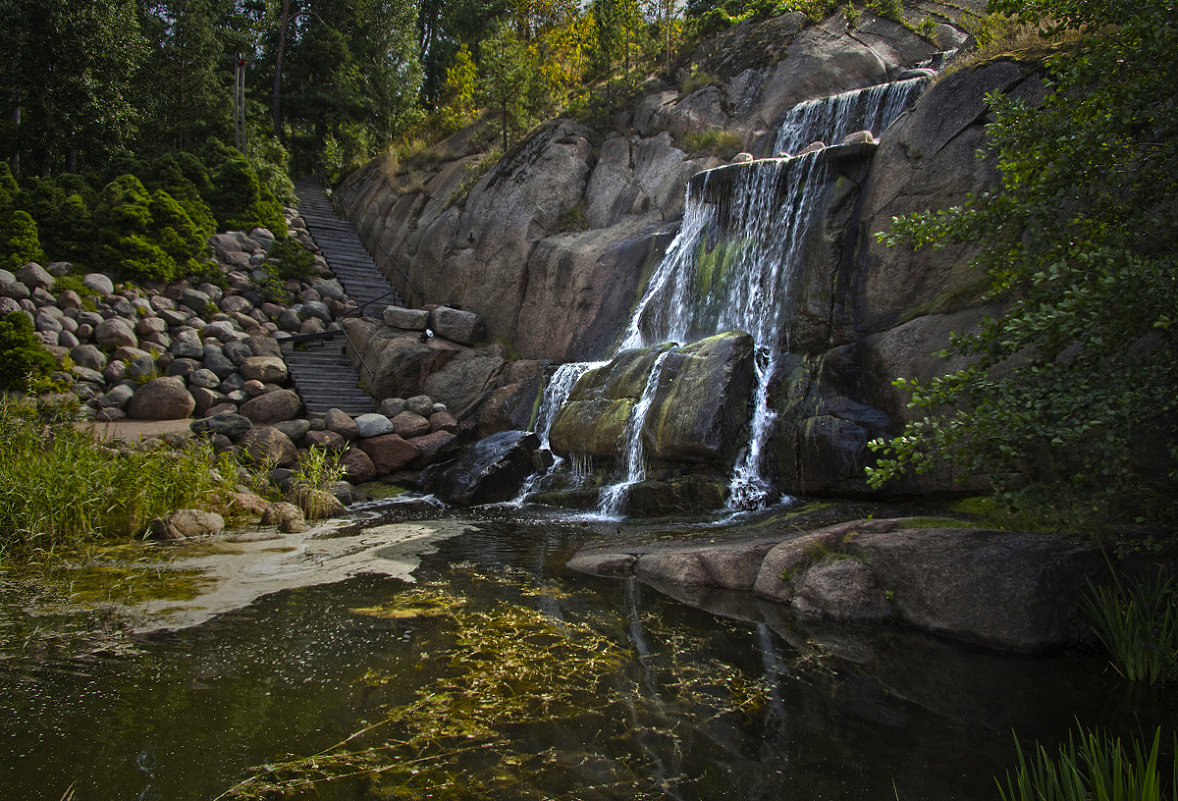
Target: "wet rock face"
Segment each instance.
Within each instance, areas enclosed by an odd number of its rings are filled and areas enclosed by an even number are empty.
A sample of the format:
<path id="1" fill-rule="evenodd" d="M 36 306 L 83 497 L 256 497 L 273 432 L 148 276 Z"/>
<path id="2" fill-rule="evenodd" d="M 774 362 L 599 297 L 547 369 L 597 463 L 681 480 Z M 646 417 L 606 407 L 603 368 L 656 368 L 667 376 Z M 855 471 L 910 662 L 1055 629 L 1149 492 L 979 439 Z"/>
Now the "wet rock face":
<path id="1" fill-rule="evenodd" d="M 441 500 L 458 506 L 472 506 L 509 500 L 517 494 L 524 481 L 532 471 L 532 454 L 539 448 L 539 440 L 534 433 L 523 431 L 504 431 L 486 438 L 473 445 L 450 466 L 437 475 L 430 489 Z"/>
<path id="2" fill-rule="evenodd" d="M 802 534 L 789 531 L 774 536 L 730 537 L 721 543 L 650 544 L 585 549 L 570 559 L 569 568 L 601 576 L 635 576 L 678 598 L 706 588 L 747 591 L 798 618 L 867 623 L 890 622 L 1002 650 L 1040 652 L 1074 645 L 1084 639 L 1090 627 L 1080 605 L 1089 583 L 1107 576 L 1107 567 L 1096 545 L 1061 535 L 960 528 L 919 527 L 917 520 L 853 520 Z"/>
<path id="3" fill-rule="evenodd" d="M 753 344 L 751 336 L 742 332 L 728 332 L 682 347 L 659 346 L 622 352 L 606 366 L 584 374 L 553 423 L 549 438 L 554 452 L 563 456 L 576 455 L 613 459 L 625 434 L 629 419 L 643 395 L 660 356 L 666 351 L 641 432 L 647 458 L 664 463 L 701 463 L 713 466 L 733 463 L 740 432 L 748 422 L 748 402 L 753 380 Z"/>

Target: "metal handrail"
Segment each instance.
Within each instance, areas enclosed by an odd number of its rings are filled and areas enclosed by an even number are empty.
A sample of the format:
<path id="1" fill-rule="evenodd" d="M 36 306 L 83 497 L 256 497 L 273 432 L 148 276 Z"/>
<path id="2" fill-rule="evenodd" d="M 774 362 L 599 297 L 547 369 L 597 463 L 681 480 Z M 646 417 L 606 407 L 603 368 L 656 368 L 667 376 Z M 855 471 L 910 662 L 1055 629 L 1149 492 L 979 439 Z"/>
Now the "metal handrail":
<path id="1" fill-rule="evenodd" d="M 424 293 L 418 288 L 406 272 L 372 232 L 363 222 L 352 219 L 349 215 L 342 213 L 324 173 L 318 170 L 317 175 L 325 196 L 329 198 L 338 216 L 347 220 L 359 228 L 361 233 L 370 241 L 376 245 L 403 280 L 412 291 L 408 300 L 424 306 L 425 300 Z M 416 299 L 412 296 L 416 294 Z"/>

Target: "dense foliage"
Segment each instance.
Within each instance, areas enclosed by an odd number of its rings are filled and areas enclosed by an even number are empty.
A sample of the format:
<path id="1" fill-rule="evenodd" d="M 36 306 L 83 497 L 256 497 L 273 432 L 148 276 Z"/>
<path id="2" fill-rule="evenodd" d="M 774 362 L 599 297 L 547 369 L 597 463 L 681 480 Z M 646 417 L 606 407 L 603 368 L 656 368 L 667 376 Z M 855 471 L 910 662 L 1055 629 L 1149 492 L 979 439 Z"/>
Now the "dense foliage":
<path id="1" fill-rule="evenodd" d="M 0 162 L 0 264 L 13 272 L 29 261 L 70 261 L 78 272 L 100 271 L 123 279 L 167 281 L 209 273 L 208 237 L 219 230 L 265 227 L 280 237 L 286 232 L 281 206 L 253 165 L 237 151 L 214 143 L 207 163 L 188 153 L 162 155 L 146 162 L 121 152 L 112 159 L 106 172 L 85 176 L 69 173 L 53 177 L 25 177 L 18 183 L 13 179 L 6 163 Z"/>
<path id="2" fill-rule="evenodd" d="M 1173 519 L 1178 409 L 1178 271 L 1174 260 L 1178 243 L 1178 107 L 1172 90 L 1178 78 L 1178 8 L 1166 0 L 1144 0 L 1140 3 L 1002 0 L 992 5 L 1024 22 L 1085 34 L 1076 43 L 1047 60 L 1050 94 L 1040 106 L 997 95 L 989 99 L 997 119 L 988 129 L 990 150 L 1001 172 L 1001 187 L 955 208 L 898 218 L 884 239 L 937 247 L 947 242 L 980 242 L 976 266 L 993 276 L 992 299 L 1005 303 L 1005 312 L 953 340 L 949 353 L 971 357 L 971 366 L 928 382 L 898 381 L 912 393 L 911 406 L 929 412 L 888 443 L 874 443 L 882 453 L 871 479 L 879 484 L 911 467 L 920 473 L 940 459 L 949 459 L 966 472 L 990 475 L 1002 496 L 1016 504 L 1040 497 L 1077 499 L 1087 515 L 1118 511 L 1145 520 Z"/>
<path id="3" fill-rule="evenodd" d="M 18 176 L 104 172 L 123 150 L 145 157 L 185 151 L 207 157 L 211 140 L 233 141 L 261 174 L 292 168 L 299 175 L 321 168 L 334 178 L 370 159 L 402 135 L 444 136 L 489 107 L 510 138 L 581 98 L 594 83 L 635 85 L 655 68 L 671 71 L 674 52 L 691 37 L 707 34 L 710 25 L 800 9 L 815 17 L 836 8 L 831 0 L 759 0 L 752 2 L 693 3 L 682 18 L 671 0 L 457 0 L 130 0 L 35 3 L 31 0 L 0 0 L 0 82 L 8 105 L 0 119 L 0 154 Z"/>
<path id="4" fill-rule="evenodd" d="M 0 318 L 0 390 L 27 390 L 29 385 L 29 379 L 46 376 L 56 367 L 56 360 L 41 345 L 34 332 L 33 323 L 25 313 L 11 312 Z"/>

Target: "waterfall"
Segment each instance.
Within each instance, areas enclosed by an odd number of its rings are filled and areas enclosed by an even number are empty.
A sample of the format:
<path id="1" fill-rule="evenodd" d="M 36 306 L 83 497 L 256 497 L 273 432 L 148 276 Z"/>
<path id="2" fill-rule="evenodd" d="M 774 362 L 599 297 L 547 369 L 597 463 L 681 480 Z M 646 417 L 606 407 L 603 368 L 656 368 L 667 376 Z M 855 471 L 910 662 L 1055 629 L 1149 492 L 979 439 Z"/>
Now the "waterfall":
<path id="1" fill-rule="evenodd" d="M 877 85 L 801 103 L 791 109 L 781 124 L 774 147 L 774 153 L 795 153 L 815 141 L 836 144 L 849 134 L 861 130 L 870 130 L 878 137 L 894 121 L 923 90 L 929 79 L 925 76 L 912 79 Z"/>
<path id="2" fill-rule="evenodd" d="M 558 366 L 547 383 L 542 395 L 533 428 L 540 441 L 540 450 L 550 450 L 549 436 L 552 424 L 558 411 L 568 398 L 578 379 L 590 370 L 607 365 L 606 360 L 596 362 L 571 362 Z M 551 466 L 543 473 L 533 473 L 527 478 L 516 497 L 508 503 L 515 506 L 523 505 L 526 499 L 546 477 L 556 472 L 564 466 L 565 460 L 556 456 Z"/>
<path id="3" fill-rule="evenodd" d="M 672 351 L 664 350 L 656 359 L 642 396 L 632 409 L 628 418 L 623 451 L 625 456 L 626 474 L 621 481 L 603 488 L 599 500 L 599 508 L 602 514 L 612 518 L 621 516 L 628 496 L 629 488 L 645 478 L 645 451 L 642 441 L 642 430 L 654 398 L 667 356 Z"/>
<path id="4" fill-rule="evenodd" d="M 550 448 L 549 437 L 552 424 L 558 410 L 568 398 L 574 386 L 581 376 L 590 370 L 607 365 L 608 361 L 596 362 L 573 362 L 560 365 L 554 372 L 544 390 L 533 429 L 539 438 L 541 449 Z"/>
<path id="5" fill-rule="evenodd" d="M 748 443 L 741 453 L 729 486 L 729 508 L 733 510 L 755 509 L 765 504 L 771 488 L 763 476 L 763 456 L 774 418 L 769 395 L 782 348 L 780 340 L 788 316 L 791 285 L 802 260 L 806 236 L 827 182 L 828 169 L 815 152 L 798 158 L 769 160 L 739 170 L 721 203 L 707 203 L 709 175 L 689 185 L 683 226 L 651 280 L 628 325 L 623 347 L 642 347 L 665 341 L 691 341 L 727 331 L 741 330 L 753 335 L 756 351 L 756 389 Z M 629 464 L 635 458 L 633 450 L 623 454 Z"/>
<path id="6" fill-rule="evenodd" d="M 623 333 L 619 351 L 670 342 L 687 343 L 729 331 L 743 331 L 753 336 L 756 386 L 750 406 L 749 437 L 736 459 L 728 489 L 729 511 L 762 509 L 771 500 L 772 486 L 765 476 L 765 455 L 775 419 L 771 395 L 782 357 L 787 351 L 795 279 L 805 267 L 805 248 L 832 176 L 827 158 L 819 151 L 795 157 L 767 159 L 706 172 L 688 182 L 682 226 L 649 281 Z M 778 134 L 775 151 L 794 152 L 817 140 L 837 143 L 848 134 L 865 128 L 878 135 L 917 97 L 928 81 L 927 76 L 845 93 L 798 105 L 787 114 Z M 628 418 L 619 463 L 625 472 L 599 494 L 599 514 L 615 518 L 622 513 L 632 485 L 646 477 L 642 432 L 662 371 L 666 351 L 658 359 L 643 392 Z"/>

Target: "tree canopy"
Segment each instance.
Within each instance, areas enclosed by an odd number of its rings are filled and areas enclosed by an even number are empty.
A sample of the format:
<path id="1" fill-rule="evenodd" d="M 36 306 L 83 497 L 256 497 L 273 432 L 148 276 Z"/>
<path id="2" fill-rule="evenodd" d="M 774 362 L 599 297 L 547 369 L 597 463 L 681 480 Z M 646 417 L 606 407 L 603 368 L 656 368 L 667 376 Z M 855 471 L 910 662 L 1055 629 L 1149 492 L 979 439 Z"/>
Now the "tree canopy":
<path id="1" fill-rule="evenodd" d="M 993 276 L 990 298 L 1005 303 L 1005 310 L 976 330 L 954 337 L 949 352 L 971 358 L 970 366 L 928 382 L 900 381 L 912 394 L 911 406 L 927 413 L 890 441 L 873 444 L 882 455 L 869 475 L 877 485 L 910 469 L 921 471 L 943 459 L 968 472 L 989 475 L 1004 498 L 1015 504 L 1048 493 L 1058 505 L 1072 500 L 1089 513 L 1111 513 L 1146 520 L 1173 519 L 1178 441 L 1178 271 L 1175 259 L 1178 234 L 1178 106 L 1173 89 L 1178 79 L 1178 9 L 1169 1 L 996 0 L 991 7 L 1052 34 L 1069 29 L 1083 35 L 1046 62 L 1050 94 L 1040 106 L 996 95 L 988 98 L 997 118 L 988 128 L 988 154 L 996 158 L 1002 185 L 958 207 L 900 217 L 882 237 L 893 244 L 906 240 L 919 247 L 955 242 L 981 243 L 975 266 Z"/>

